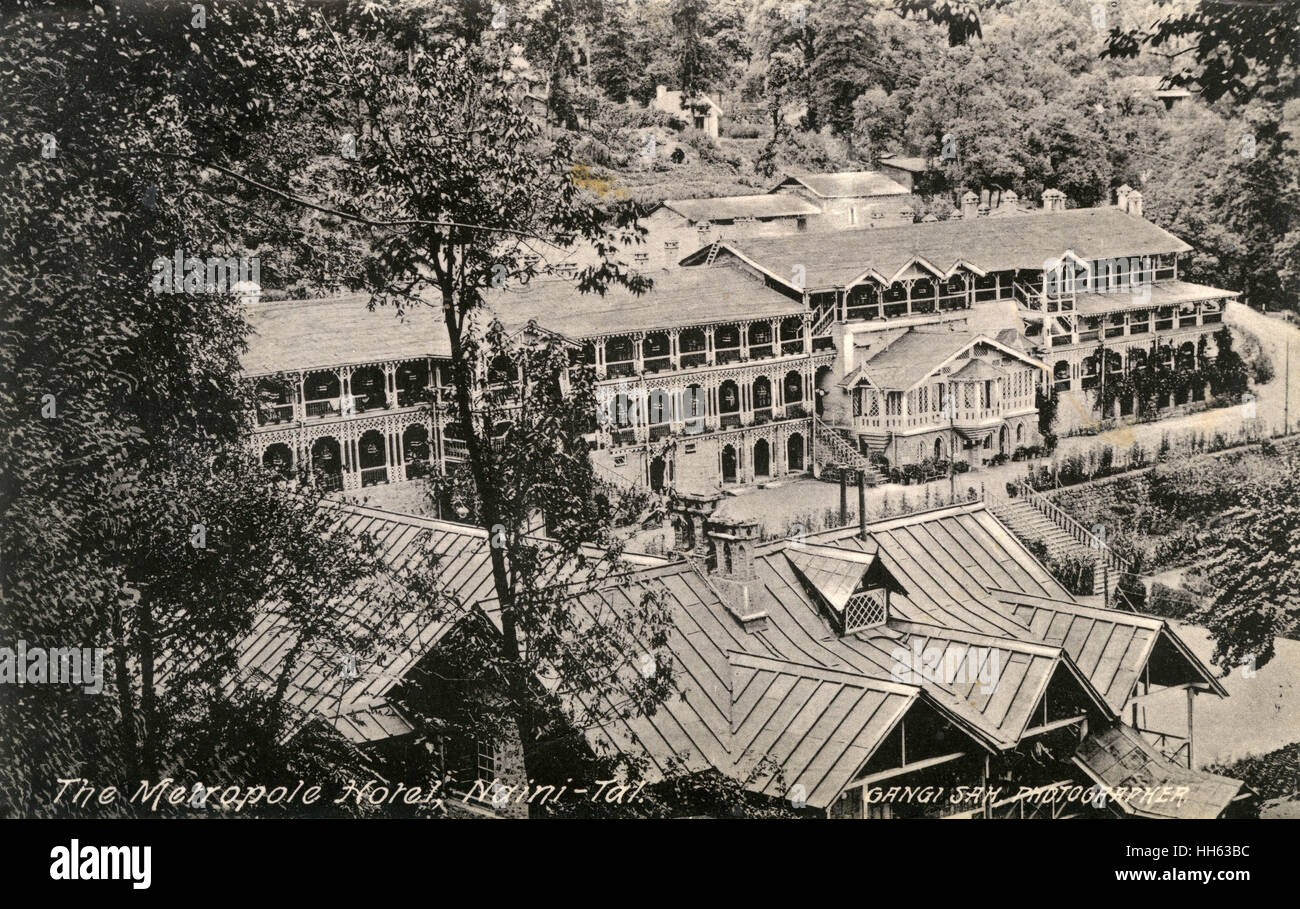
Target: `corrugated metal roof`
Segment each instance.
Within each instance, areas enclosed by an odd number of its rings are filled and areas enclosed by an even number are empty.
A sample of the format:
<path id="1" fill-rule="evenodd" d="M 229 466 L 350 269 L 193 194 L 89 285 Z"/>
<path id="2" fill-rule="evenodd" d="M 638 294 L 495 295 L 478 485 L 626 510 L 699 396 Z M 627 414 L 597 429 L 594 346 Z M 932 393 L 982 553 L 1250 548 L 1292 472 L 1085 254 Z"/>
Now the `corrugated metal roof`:
<path id="1" fill-rule="evenodd" d="M 302 653 L 285 695 L 286 702 L 301 713 L 303 723 L 314 716 L 330 723 L 353 741 L 368 741 L 408 731 L 410 726 L 384 701 L 387 694 L 449 629 L 448 616 L 417 611 L 399 615 L 380 612 L 375 589 L 365 582 L 345 597 L 321 605 L 322 612 L 335 614 L 339 623 L 370 628 L 392 627 L 392 643 L 373 665 L 356 664 L 357 677 L 345 678 L 341 670 L 346 655 L 322 650 Z M 462 607 L 469 607 L 493 592 L 486 533 L 470 527 L 350 505 L 336 505 L 340 525 L 350 533 L 370 536 L 380 547 L 382 559 L 395 570 L 435 565 L 442 590 Z M 230 684 L 274 684 L 296 640 L 274 603 L 268 604 L 240 646 L 240 676 Z"/>
<path id="2" fill-rule="evenodd" d="M 1201 676 L 1203 682 L 1221 694 L 1226 694 L 1211 672 L 1173 633 L 1161 618 L 1039 597 L 1027 593 L 994 590 L 994 594 L 1009 607 L 1016 619 L 1027 626 L 1035 639 L 1063 648 L 1115 711 L 1119 711 L 1131 695 L 1157 643 L 1162 637 L 1186 659 L 1192 671 Z"/>
<path id="3" fill-rule="evenodd" d="M 826 808 L 852 779 L 919 696 L 915 688 L 867 679 L 859 675 L 747 654 L 732 654 L 732 776 L 746 780 L 753 791 L 786 798 L 796 786 L 802 786 L 809 805 Z"/>
<path id="4" fill-rule="evenodd" d="M 1183 767 L 1168 760 L 1137 731 L 1124 723 L 1115 723 L 1109 727 L 1091 732 L 1075 753 L 1075 761 L 1096 783 L 1104 787 L 1123 811 L 1139 817 L 1168 819 L 1217 818 L 1237 796 L 1243 785 L 1239 780 Z"/>
<path id="5" fill-rule="evenodd" d="M 869 523 L 869 541 L 860 540 L 853 528 L 814 534 L 812 541 L 878 551 L 884 566 L 907 592 L 891 595 L 891 612 L 900 619 L 948 628 L 1015 637 L 1027 635 L 1030 630 L 990 594 L 992 589 L 1014 590 L 1071 602 L 1070 595 L 1009 531 L 981 503 L 948 508 Z"/>

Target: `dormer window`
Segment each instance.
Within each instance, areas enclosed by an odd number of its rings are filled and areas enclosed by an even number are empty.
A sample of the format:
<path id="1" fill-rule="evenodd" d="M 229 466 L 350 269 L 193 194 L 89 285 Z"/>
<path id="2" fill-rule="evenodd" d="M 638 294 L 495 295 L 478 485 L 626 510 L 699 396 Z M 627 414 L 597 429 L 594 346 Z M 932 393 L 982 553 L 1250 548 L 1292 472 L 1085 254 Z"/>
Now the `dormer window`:
<path id="1" fill-rule="evenodd" d="M 865 551 L 806 543 L 786 550 L 785 555 L 799 577 L 806 593 L 820 608 L 840 634 L 847 635 L 884 625 L 890 617 L 890 598 L 892 592 L 906 593 L 884 566 L 877 551 Z"/>

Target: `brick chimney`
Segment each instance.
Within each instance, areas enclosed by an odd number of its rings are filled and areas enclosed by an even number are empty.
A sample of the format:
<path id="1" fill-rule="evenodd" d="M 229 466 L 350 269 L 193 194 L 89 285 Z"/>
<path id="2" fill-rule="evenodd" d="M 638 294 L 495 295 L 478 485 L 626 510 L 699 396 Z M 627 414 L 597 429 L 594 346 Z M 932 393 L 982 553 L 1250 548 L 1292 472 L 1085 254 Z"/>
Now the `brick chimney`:
<path id="1" fill-rule="evenodd" d="M 971 191 L 967 191 L 961 198 L 961 211 L 963 220 L 974 220 L 977 216 L 979 205 L 980 204 L 978 195 Z"/>
<path id="2" fill-rule="evenodd" d="M 1124 211 L 1128 211 L 1128 200 L 1133 190 L 1129 185 L 1125 184 L 1119 187 L 1116 191 L 1116 203 L 1117 207 Z"/>
<path id="3" fill-rule="evenodd" d="M 709 551 L 707 523 L 721 498 L 721 493 L 716 491 L 678 491 L 672 506 L 672 521 L 674 529 L 674 549 L 703 559 Z"/>
<path id="4" fill-rule="evenodd" d="M 710 552 L 709 559 L 710 570 L 727 579 L 742 582 L 754 579 L 754 550 L 758 541 L 759 522 L 745 519 L 724 519 L 713 519 L 707 522 L 707 533 Z"/>

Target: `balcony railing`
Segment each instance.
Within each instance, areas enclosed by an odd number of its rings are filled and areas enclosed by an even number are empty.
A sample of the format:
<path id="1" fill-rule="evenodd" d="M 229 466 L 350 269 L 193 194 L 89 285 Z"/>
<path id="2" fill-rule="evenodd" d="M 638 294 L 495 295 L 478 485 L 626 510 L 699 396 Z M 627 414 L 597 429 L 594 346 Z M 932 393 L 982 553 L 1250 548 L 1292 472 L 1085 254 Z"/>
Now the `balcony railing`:
<path id="1" fill-rule="evenodd" d="M 635 372 L 633 361 L 621 361 L 606 364 L 606 376 L 612 378 L 632 377 Z"/>
<path id="2" fill-rule="evenodd" d="M 305 407 L 305 412 L 308 417 L 326 417 L 338 415 L 340 407 L 340 398 L 327 399 L 312 401 L 307 401 Z"/>
<path id="3" fill-rule="evenodd" d="M 749 349 L 749 355 L 750 359 L 770 358 L 774 356 L 772 344 L 761 344 L 763 345 L 751 346 Z"/>
<path id="4" fill-rule="evenodd" d="M 428 476 L 433 472 L 429 462 L 422 460 L 411 460 L 406 463 L 405 468 L 405 475 L 408 480 L 420 479 Z"/>
<path id="5" fill-rule="evenodd" d="M 787 340 L 782 342 L 782 355 L 795 355 L 804 353 L 804 346 L 802 338 L 795 340 Z"/>
<path id="6" fill-rule="evenodd" d="M 318 471 L 315 475 L 315 482 L 317 487 L 325 491 L 340 491 L 343 487 L 343 477 L 341 472 L 337 473 L 331 473 Z"/>
<path id="7" fill-rule="evenodd" d="M 361 481 L 362 487 L 381 484 L 388 482 L 388 470 L 386 466 L 378 466 L 380 467 L 365 468 L 360 471 Z"/>
<path id="8" fill-rule="evenodd" d="M 737 413 L 721 414 L 720 421 L 721 428 L 725 429 L 732 428 L 740 428 L 742 424 L 741 414 Z"/>
<path id="9" fill-rule="evenodd" d="M 771 407 L 765 407 L 763 408 L 755 408 L 753 411 L 753 420 L 754 424 L 759 425 L 772 421 L 773 411 Z"/>
<path id="10" fill-rule="evenodd" d="M 275 424 L 294 421 L 294 404 L 284 404 L 282 405 L 262 405 L 258 411 L 258 425 Z"/>
<path id="11" fill-rule="evenodd" d="M 646 372 L 653 373 L 670 370 L 672 367 L 671 357 L 653 357 L 644 360 L 644 368 Z"/>
<path id="12" fill-rule="evenodd" d="M 716 349 L 715 354 L 715 362 L 718 364 L 725 364 L 735 362 L 739 362 L 741 358 L 741 353 L 739 347 L 733 348 Z"/>
<path id="13" fill-rule="evenodd" d="M 682 352 L 680 356 L 680 364 L 683 369 L 700 367 L 706 365 L 707 361 L 707 355 L 705 351 Z"/>
<path id="14" fill-rule="evenodd" d="M 444 438 L 443 448 L 446 459 L 464 460 L 468 460 L 468 445 L 464 440 L 448 438 Z"/>
<path id="15" fill-rule="evenodd" d="M 955 411 L 953 419 L 954 424 L 958 426 L 978 424 L 1001 419 L 1001 408 L 996 406 L 981 408 L 960 408 Z"/>
<path id="16" fill-rule="evenodd" d="M 397 406 L 402 407 L 409 407 L 433 401 L 434 393 L 433 388 L 413 388 L 403 389 L 399 388 L 397 394 Z"/>

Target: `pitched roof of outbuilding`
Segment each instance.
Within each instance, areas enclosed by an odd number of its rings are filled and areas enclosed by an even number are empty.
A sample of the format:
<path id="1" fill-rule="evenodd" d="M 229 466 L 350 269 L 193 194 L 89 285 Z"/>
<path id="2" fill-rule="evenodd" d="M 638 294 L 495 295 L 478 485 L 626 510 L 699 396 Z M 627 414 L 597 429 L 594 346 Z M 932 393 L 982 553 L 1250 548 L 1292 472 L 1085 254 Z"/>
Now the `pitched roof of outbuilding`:
<path id="1" fill-rule="evenodd" d="M 772 192 L 787 186 L 800 185 L 822 198 L 856 198 L 909 195 L 908 189 L 877 170 L 820 174 L 792 175 L 785 178 Z"/>
<path id="2" fill-rule="evenodd" d="M 755 194 L 751 195 L 671 200 L 664 200 L 663 207 L 671 210 L 694 222 L 729 220 L 740 218 L 761 218 L 805 216 L 820 214 L 820 208 L 794 194 Z"/>

